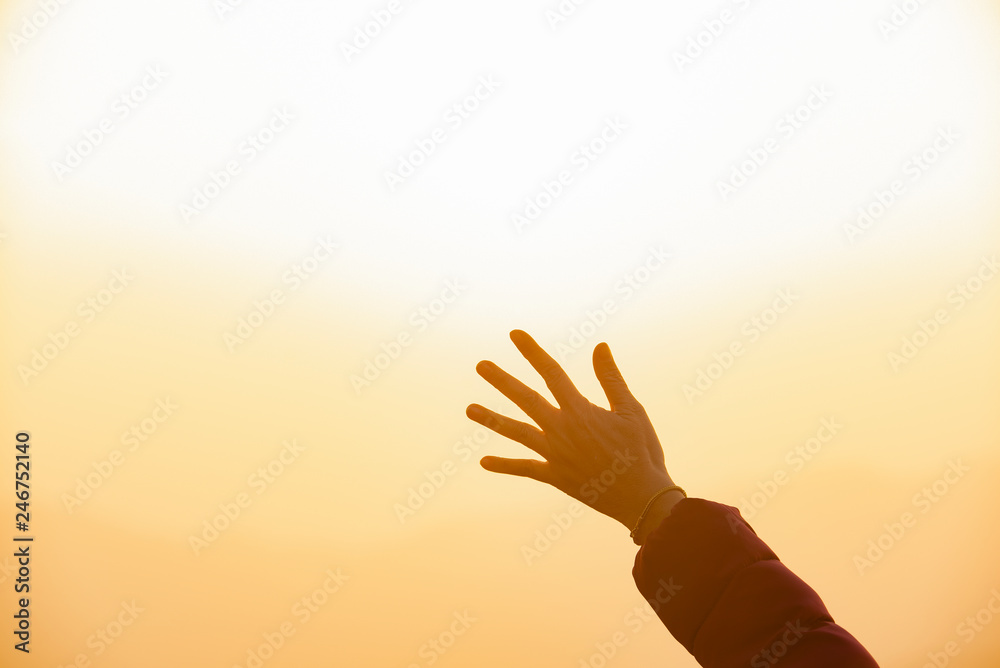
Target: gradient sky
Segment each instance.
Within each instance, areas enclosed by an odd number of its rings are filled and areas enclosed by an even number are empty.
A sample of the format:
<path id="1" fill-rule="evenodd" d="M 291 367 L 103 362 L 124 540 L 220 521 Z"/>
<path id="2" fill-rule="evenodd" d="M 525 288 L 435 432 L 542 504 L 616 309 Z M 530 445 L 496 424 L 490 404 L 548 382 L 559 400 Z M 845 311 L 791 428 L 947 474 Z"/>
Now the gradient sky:
<path id="1" fill-rule="evenodd" d="M 518 417 L 519 411 L 474 372 L 478 360 L 489 359 L 544 393 L 544 385 L 507 337 L 512 328 L 524 329 L 560 359 L 582 393 L 604 405 L 591 365 L 592 347 L 605 340 L 657 429 L 672 477 L 692 495 L 742 507 L 782 472 L 789 480 L 752 511 L 751 525 L 886 668 L 920 666 L 952 640 L 960 644 L 956 668 L 993 668 L 1000 654 L 1000 619 L 969 637 L 959 627 L 1000 592 L 997 477 L 1000 472 L 1000 280 L 992 269 L 999 253 L 1000 7 L 995 1 L 928 2 L 889 35 L 879 25 L 893 15 L 893 2 L 585 3 L 554 28 L 546 16 L 558 3 L 410 2 L 349 62 L 342 47 L 386 4 L 246 1 L 227 12 L 209 0 L 94 0 L 64 4 L 33 33 L 25 28 L 45 2 L 0 2 L 0 279 L 3 434 L 32 436 L 33 638 L 30 658 L 0 647 L 2 665 L 68 667 L 79 654 L 101 667 L 237 666 L 285 622 L 296 631 L 264 666 L 581 666 L 619 630 L 630 638 L 607 666 L 696 665 L 659 622 L 637 623 L 645 604 L 630 577 L 636 549 L 624 528 L 588 508 L 531 564 L 522 550 L 572 506 L 571 498 L 533 481 L 487 474 L 477 463 L 482 454 L 524 457 L 524 447 L 487 432 L 464 416 L 471 401 Z M 857 558 L 907 511 L 918 519 L 876 562 L 859 570 Z M 218 537 L 196 551 L 190 539 L 240 497 L 250 501 Z M 732 19 L 693 62 L 679 68 L 676 57 L 727 9 Z M 477 619 L 444 655 L 426 649 L 462 613 Z M 110 646 L 94 641 L 132 601 L 144 610 Z M 349 579 L 305 619 L 300 605 L 338 571 Z M 396 188 L 384 176 L 430 141 L 434 148 Z M 12 574 L 0 557 L 0 614 L 13 615 Z M 795 454 L 830 421 L 842 426 L 806 461 Z M 184 216 L 213 183 L 222 185 L 203 212 Z M 735 171 L 753 172 L 725 198 L 719 190 Z M 512 219 L 532 202 L 541 214 L 519 229 Z M 793 300 L 773 321 L 768 311 L 783 293 Z M 964 471 L 954 484 L 933 486 L 952 468 Z M 274 464 L 290 440 L 302 451 Z M 876 215 L 860 230 L 859 207 Z M 744 353 L 721 363 L 735 342 Z"/>

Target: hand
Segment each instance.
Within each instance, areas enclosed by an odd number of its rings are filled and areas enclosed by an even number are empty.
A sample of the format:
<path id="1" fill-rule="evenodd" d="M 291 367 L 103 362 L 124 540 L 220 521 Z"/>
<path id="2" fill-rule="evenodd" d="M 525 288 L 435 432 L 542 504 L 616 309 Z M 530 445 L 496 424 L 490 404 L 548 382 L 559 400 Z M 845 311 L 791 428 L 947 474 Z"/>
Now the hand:
<path id="1" fill-rule="evenodd" d="M 542 377 L 560 407 L 555 409 L 545 398 L 489 361 L 481 361 L 475 369 L 481 376 L 524 411 L 539 427 L 513 419 L 472 403 L 466 411 L 468 417 L 497 433 L 525 445 L 545 459 L 511 459 L 492 456 L 483 457 L 480 464 L 488 471 L 528 477 L 551 485 L 632 529 L 650 498 L 660 489 L 674 484 L 666 470 L 662 448 L 645 411 L 629 390 L 605 342 L 598 344 L 593 351 L 594 371 L 610 403 L 610 411 L 593 404 L 577 390 L 561 366 L 525 332 L 514 329 L 509 336 L 521 353 Z"/>

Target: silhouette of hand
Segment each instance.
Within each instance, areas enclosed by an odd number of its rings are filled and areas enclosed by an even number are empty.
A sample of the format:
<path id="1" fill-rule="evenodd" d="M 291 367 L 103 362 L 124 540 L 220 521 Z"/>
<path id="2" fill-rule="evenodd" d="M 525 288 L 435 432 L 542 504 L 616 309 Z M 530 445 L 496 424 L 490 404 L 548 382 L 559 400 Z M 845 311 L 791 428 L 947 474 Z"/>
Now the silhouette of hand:
<path id="1" fill-rule="evenodd" d="M 629 390 L 606 343 L 597 344 L 593 353 L 594 370 L 610 404 L 610 410 L 595 405 L 580 393 L 559 364 L 525 332 L 514 329 L 509 336 L 521 353 L 542 377 L 560 407 L 555 409 L 545 398 L 489 361 L 481 361 L 475 368 L 481 376 L 524 411 L 539 427 L 501 415 L 478 404 L 470 404 L 466 411 L 468 417 L 497 433 L 525 445 L 545 459 L 513 459 L 485 455 L 480 463 L 488 471 L 528 477 L 551 485 L 632 529 L 646 504 L 656 491 L 673 484 L 665 466 L 662 448 L 646 412 Z"/>

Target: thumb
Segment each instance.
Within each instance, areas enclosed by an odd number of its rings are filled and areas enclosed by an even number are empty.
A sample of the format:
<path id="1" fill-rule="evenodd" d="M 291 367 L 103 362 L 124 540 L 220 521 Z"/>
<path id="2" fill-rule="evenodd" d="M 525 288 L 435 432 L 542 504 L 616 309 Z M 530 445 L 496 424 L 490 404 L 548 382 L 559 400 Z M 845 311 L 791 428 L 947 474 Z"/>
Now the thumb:
<path id="1" fill-rule="evenodd" d="M 595 347 L 593 355 L 594 371 L 607 397 L 612 412 L 623 408 L 631 408 L 638 404 L 628 387 L 612 356 L 608 343 L 601 342 Z"/>

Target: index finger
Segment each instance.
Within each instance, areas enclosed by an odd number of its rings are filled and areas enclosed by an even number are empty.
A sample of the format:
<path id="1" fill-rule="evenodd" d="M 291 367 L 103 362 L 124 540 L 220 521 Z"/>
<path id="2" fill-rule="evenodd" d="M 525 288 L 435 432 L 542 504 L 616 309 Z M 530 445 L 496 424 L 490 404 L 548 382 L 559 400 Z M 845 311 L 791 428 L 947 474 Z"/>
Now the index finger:
<path id="1" fill-rule="evenodd" d="M 563 369 L 548 353 L 544 351 L 532 337 L 522 330 L 512 330 L 509 337 L 521 353 L 538 373 L 542 376 L 547 386 L 561 408 L 565 408 L 584 399 Z"/>

